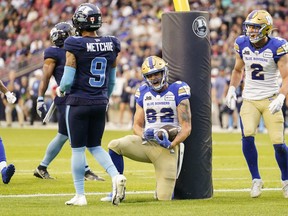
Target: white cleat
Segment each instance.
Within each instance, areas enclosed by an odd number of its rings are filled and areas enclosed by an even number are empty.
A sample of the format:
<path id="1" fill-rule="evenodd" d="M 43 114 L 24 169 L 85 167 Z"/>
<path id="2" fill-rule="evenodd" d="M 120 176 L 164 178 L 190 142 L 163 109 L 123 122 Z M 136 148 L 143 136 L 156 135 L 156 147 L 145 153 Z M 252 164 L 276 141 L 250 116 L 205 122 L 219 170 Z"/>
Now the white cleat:
<path id="1" fill-rule="evenodd" d="M 67 205 L 69 205 L 82 206 L 87 205 L 87 201 L 85 195 L 75 195 L 72 199 L 64 203 Z"/>
<path id="2" fill-rule="evenodd" d="M 250 195 L 252 198 L 256 198 L 260 196 L 262 192 L 261 189 L 262 191 L 263 185 L 263 181 L 260 179 L 253 179 L 252 184 Z"/>
<path id="3" fill-rule="evenodd" d="M 112 181 L 113 183 L 112 200 L 111 200 L 113 205 L 117 205 L 125 198 L 126 182 L 126 177 L 123 175 L 118 175 L 114 177 Z"/>
<path id="4" fill-rule="evenodd" d="M 284 180 L 286 181 L 282 181 L 282 187 L 283 185 L 282 189 L 284 198 L 288 198 L 288 180 Z"/>
<path id="5" fill-rule="evenodd" d="M 112 202 L 112 191 L 111 193 L 107 195 L 107 196 L 100 199 L 100 201 L 105 202 Z"/>

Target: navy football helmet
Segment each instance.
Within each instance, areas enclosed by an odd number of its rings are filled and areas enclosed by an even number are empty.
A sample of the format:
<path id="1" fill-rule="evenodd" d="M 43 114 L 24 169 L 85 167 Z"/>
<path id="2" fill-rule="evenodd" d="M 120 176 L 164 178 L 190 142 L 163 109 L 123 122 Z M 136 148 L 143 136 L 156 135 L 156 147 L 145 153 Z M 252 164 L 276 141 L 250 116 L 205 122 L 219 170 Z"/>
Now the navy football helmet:
<path id="1" fill-rule="evenodd" d="M 74 35 L 75 31 L 75 30 L 71 24 L 66 22 L 60 22 L 53 27 L 50 32 L 50 38 L 53 44 L 58 47 L 62 47 L 64 44 L 65 39 L 69 37 L 70 36 Z"/>
<path id="2" fill-rule="evenodd" d="M 80 32 L 84 30 L 87 31 L 95 31 L 99 29 L 101 27 L 102 23 L 102 15 L 100 10 L 97 6 L 90 3 L 83 3 L 77 8 L 72 18 L 72 22 L 75 28 Z"/>

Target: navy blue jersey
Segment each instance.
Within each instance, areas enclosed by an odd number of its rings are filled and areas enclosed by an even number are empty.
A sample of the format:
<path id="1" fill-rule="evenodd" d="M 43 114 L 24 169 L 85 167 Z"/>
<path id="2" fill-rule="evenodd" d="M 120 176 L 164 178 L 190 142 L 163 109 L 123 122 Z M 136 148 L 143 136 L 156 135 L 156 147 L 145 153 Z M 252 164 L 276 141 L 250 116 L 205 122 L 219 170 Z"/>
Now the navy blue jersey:
<path id="1" fill-rule="evenodd" d="M 55 79 L 58 86 L 60 85 L 60 82 L 63 75 L 65 63 L 66 61 L 66 52 L 63 48 L 55 47 L 57 46 L 52 46 L 44 50 L 44 60 L 48 58 L 50 58 L 54 59 L 56 63 L 53 73 L 53 75 Z M 66 97 L 61 98 L 57 96 L 56 96 L 55 100 L 55 104 L 64 104 L 66 99 Z"/>
<path id="2" fill-rule="evenodd" d="M 56 62 L 55 69 L 54 67 L 53 75 L 56 81 L 58 86 L 60 85 L 60 82 L 63 75 L 65 63 L 66 61 L 66 52 L 64 49 L 54 46 L 47 48 L 44 52 L 44 60 L 48 58 L 51 58 L 55 60 Z"/>
<path id="3" fill-rule="evenodd" d="M 73 53 L 77 62 L 77 66 L 74 81 L 71 87 L 70 93 L 67 100 L 67 104 L 72 105 L 83 105 L 104 104 L 108 104 L 108 92 L 109 74 L 120 50 L 120 41 L 116 38 L 112 36 L 98 37 L 89 37 L 73 36 L 67 38 L 64 43 L 64 47 L 66 51 Z"/>

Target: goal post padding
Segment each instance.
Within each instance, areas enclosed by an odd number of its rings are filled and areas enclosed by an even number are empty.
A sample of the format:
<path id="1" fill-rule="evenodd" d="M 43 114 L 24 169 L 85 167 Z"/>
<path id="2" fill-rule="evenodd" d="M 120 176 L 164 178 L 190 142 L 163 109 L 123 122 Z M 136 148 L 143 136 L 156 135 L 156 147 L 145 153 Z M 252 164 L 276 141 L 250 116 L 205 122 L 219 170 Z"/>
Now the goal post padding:
<path id="1" fill-rule="evenodd" d="M 169 82 L 173 82 L 179 80 L 185 81 L 191 88 L 191 96 L 190 101 L 192 117 L 192 132 L 185 142 L 185 150 L 183 163 L 181 172 L 176 184 L 174 194 L 174 199 L 198 199 L 211 198 L 213 195 L 212 170 L 212 136 L 211 105 L 211 98 L 210 89 L 211 91 L 210 36 L 208 26 L 209 16 L 208 12 L 197 11 L 193 12 L 170 12 L 162 14 L 162 55 L 164 60 L 168 62 L 169 74 Z"/>

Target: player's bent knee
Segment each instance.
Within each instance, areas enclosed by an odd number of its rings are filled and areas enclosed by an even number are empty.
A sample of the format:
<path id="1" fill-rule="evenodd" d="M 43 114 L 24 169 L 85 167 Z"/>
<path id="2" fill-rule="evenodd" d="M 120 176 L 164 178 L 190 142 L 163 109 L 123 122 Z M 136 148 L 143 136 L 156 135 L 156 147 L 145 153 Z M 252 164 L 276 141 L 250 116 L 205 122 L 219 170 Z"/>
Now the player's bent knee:
<path id="1" fill-rule="evenodd" d="M 116 139 L 111 141 L 110 141 L 108 145 L 108 148 L 112 150 L 114 150 L 118 145 L 120 143 L 118 139 Z"/>

